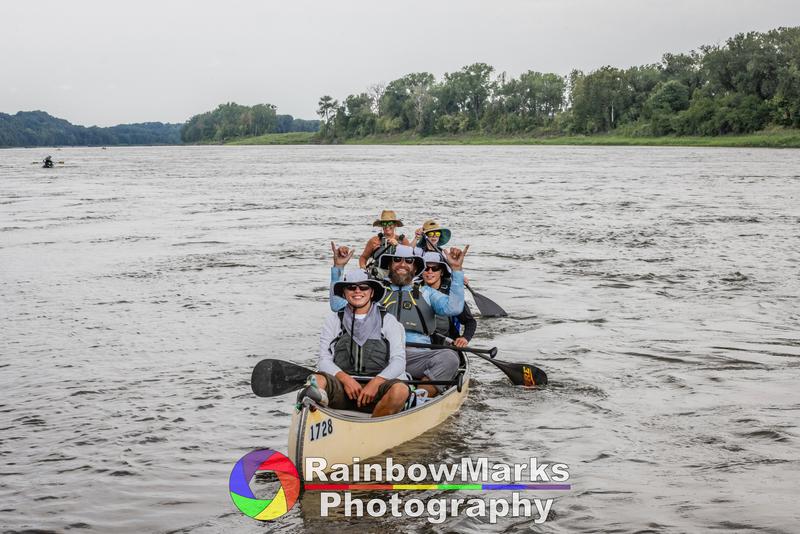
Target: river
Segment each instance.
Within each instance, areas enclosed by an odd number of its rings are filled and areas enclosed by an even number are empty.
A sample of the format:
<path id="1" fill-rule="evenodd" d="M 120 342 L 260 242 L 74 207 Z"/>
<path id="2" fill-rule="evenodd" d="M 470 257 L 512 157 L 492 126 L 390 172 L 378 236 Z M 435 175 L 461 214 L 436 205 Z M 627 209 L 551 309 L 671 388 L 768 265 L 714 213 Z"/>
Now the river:
<path id="1" fill-rule="evenodd" d="M 331 241 L 360 248 L 373 233 L 370 225 L 383 208 L 396 210 L 410 231 L 431 215 L 453 230 L 453 245 L 471 245 L 464 266 L 474 288 L 504 306 L 509 317 L 480 320 L 474 346 L 498 346 L 502 360 L 534 363 L 546 370 L 552 384 L 539 390 L 514 389 L 494 366 L 475 361 L 471 393 L 460 415 L 392 453 L 407 461 L 456 461 L 464 456 L 511 462 L 544 461 L 568 463 L 572 490 L 557 494 L 550 519 L 541 526 L 519 518 L 492 523 L 460 516 L 435 526 L 422 519 L 321 519 L 314 499 L 306 499 L 266 529 L 283 532 L 385 531 L 408 532 L 693 532 L 715 530 L 794 532 L 800 517 L 796 505 L 800 476 L 800 238 L 800 151 L 756 149 L 559 147 L 202 147 L 68 148 L 50 152 L 60 164 L 49 170 L 36 165 L 47 153 L 40 149 L 0 150 L 0 526 L 4 531 L 159 532 L 264 532 L 265 526 L 237 512 L 228 494 L 228 476 L 235 460 L 254 448 L 285 450 L 293 396 L 259 399 L 249 389 L 249 372 L 261 358 L 272 357 L 312 366 L 327 302 Z"/>

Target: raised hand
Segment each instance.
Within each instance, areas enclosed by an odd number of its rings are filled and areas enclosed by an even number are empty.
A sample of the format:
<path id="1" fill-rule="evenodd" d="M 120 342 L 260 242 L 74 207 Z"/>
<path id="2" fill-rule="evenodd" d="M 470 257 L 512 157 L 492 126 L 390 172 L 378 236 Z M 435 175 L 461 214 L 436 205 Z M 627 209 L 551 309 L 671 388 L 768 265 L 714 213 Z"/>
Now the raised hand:
<path id="1" fill-rule="evenodd" d="M 469 249 L 470 245 L 466 245 L 463 251 L 457 247 L 453 247 L 449 249 L 449 251 L 443 249 L 442 252 L 451 268 L 455 271 L 459 271 L 462 270 L 463 261 Z"/>
<path id="2" fill-rule="evenodd" d="M 337 247 L 335 242 L 331 241 L 331 247 L 333 255 L 333 265 L 336 267 L 343 268 L 353 256 L 354 252 L 355 251 L 345 246 L 341 246 Z"/>

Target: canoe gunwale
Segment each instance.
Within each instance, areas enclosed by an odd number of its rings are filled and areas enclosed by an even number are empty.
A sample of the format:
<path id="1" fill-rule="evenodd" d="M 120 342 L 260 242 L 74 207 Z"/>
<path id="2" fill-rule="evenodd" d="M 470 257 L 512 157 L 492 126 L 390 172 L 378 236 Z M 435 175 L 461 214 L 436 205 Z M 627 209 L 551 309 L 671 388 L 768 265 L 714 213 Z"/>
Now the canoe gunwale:
<path id="1" fill-rule="evenodd" d="M 290 430 L 290 444 L 291 459 L 295 464 L 302 483 L 305 479 L 303 473 L 306 437 L 310 424 L 308 420 L 317 411 L 324 416 L 348 425 L 357 424 L 368 424 L 387 423 L 406 426 L 414 426 L 414 419 L 421 414 L 433 412 L 437 409 L 449 413 L 436 424 L 423 429 L 417 435 L 421 434 L 437 426 L 459 410 L 469 392 L 470 367 L 469 362 L 463 353 L 459 353 L 461 364 L 455 378 L 455 382 L 463 384 L 460 392 L 456 384 L 451 386 L 443 393 L 419 406 L 390 415 L 377 418 L 373 418 L 368 414 L 358 415 L 320 405 L 306 397 L 295 410 L 294 423 Z M 405 418 L 410 418 L 406 424 L 397 422 Z M 397 446 L 412 438 L 408 438 L 393 445 Z M 429 416 L 424 416 L 422 420 L 429 419 Z"/>

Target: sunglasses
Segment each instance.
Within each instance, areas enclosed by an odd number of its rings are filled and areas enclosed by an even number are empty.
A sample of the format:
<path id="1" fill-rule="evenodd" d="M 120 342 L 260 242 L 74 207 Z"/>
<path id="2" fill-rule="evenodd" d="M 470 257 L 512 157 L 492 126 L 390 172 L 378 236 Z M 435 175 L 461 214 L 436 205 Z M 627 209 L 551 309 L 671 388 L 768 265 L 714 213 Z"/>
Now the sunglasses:
<path id="1" fill-rule="evenodd" d="M 360 290 L 361 292 L 365 292 L 371 289 L 371 286 L 368 284 L 351 284 L 345 286 L 344 289 L 350 291 Z"/>
<path id="2" fill-rule="evenodd" d="M 425 271 L 438 272 L 441 270 L 441 266 L 439 265 L 430 265 L 425 267 Z"/>
<path id="3" fill-rule="evenodd" d="M 408 257 L 393 257 L 392 259 L 394 263 L 399 263 L 404 262 L 407 264 L 413 264 L 414 262 L 414 258 Z"/>
<path id="4" fill-rule="evenodd" d="M 426 233 L 426 236 L 431 237 L 439 237 L 441 236 L 441 232 L 439 231 L 430 231 Z"/>
<path id="5" fill-rule="evenodd" d="M 384 227 L 395 226 L 397 222 L 393 221 L 383 221 L 382 223 L 381 221 L 381 226 Z"/>

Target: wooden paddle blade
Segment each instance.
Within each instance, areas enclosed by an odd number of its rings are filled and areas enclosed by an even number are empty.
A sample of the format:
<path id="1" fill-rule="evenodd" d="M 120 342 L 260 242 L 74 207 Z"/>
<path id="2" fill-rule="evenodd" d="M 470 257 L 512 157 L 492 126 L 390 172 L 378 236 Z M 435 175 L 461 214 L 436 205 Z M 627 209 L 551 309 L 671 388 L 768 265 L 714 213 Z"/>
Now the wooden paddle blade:
<path id="1" fill-rule="evenodd" d="M 490 361 L 503 371 L 513 384 L 529 387 L 546 385 L 548 381 L 546 373 L 537 367 L 532 365 L 507 362 L 494 359 Z"/>
<path id="2" fill-rule="evenodd" d="M 508 315 L 506 311 L 493 301 L 487 297 L 476 292 L 469 286 L 466 286 L 473 296 L 475 303 L 483 317 L 505 317 Z"/>
<path id="3" fill-rule="evenodd" d="M 281 395 L 298 389 L 304 384 L 307 378 L 313 371 L 304 367 L 280 360 L 266 359 L 259 362 L 253 370 L 251 378 L 251 388 L 256 395 L 262 397 L 271 397 Z"/>

